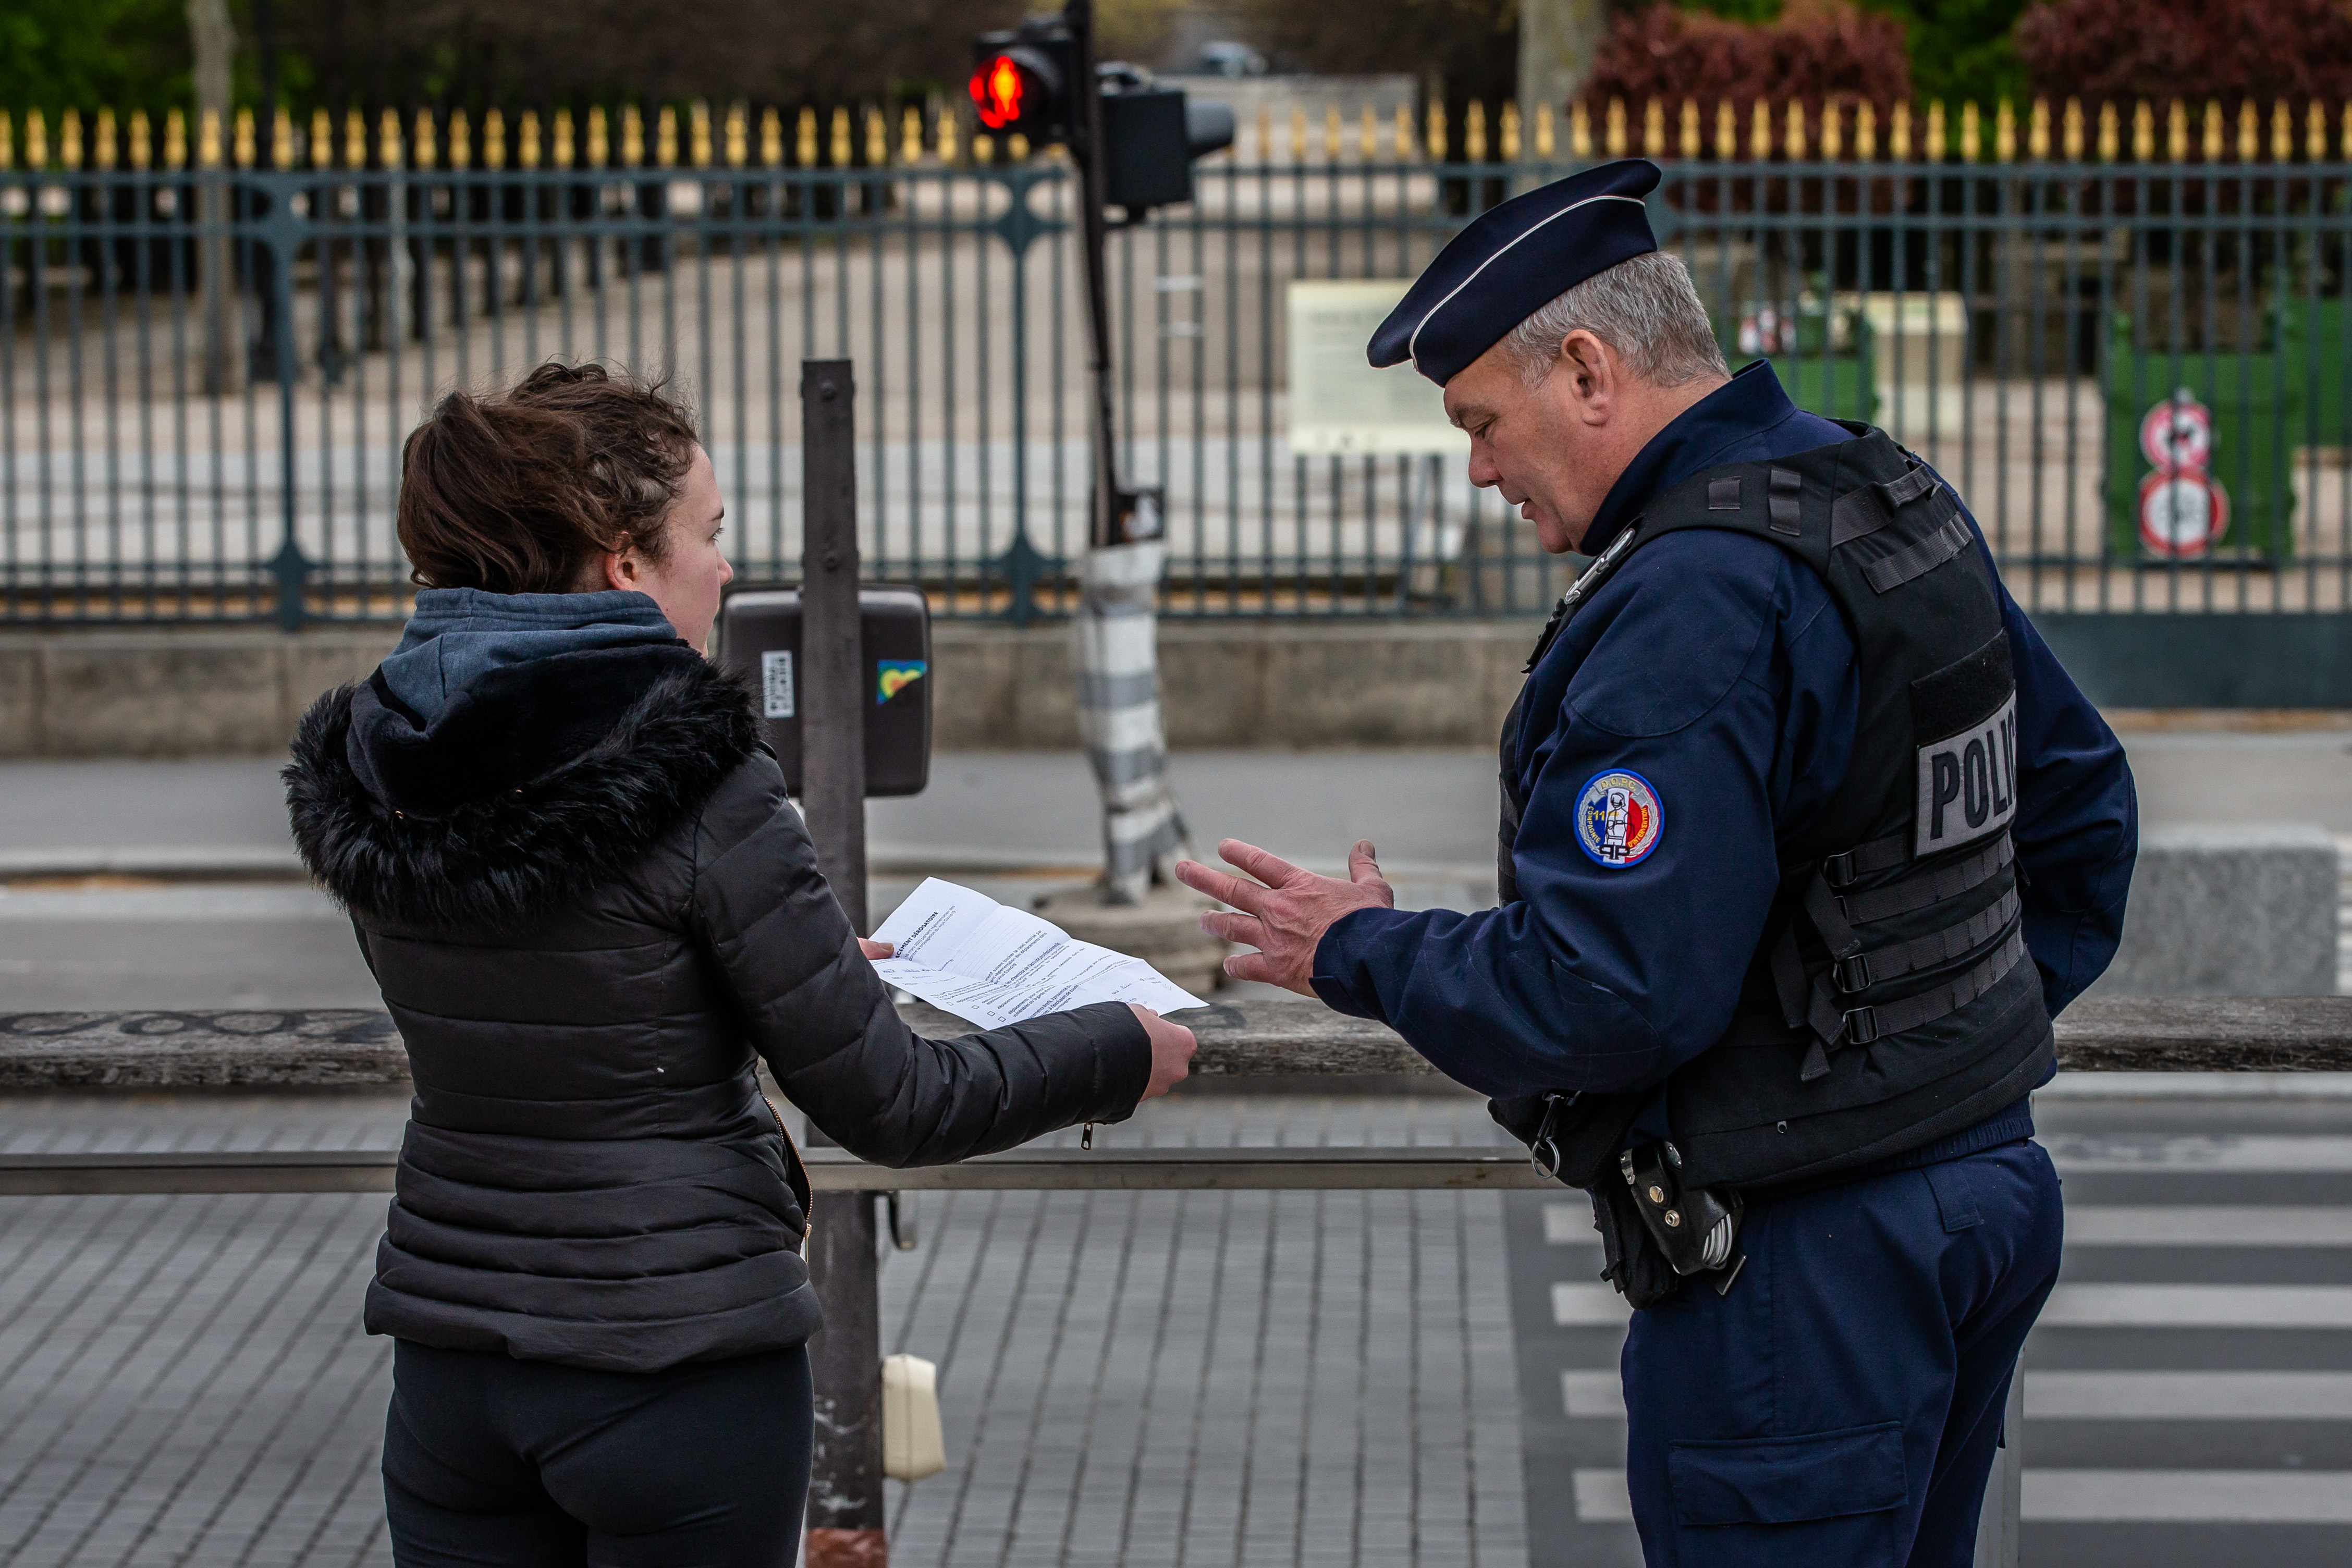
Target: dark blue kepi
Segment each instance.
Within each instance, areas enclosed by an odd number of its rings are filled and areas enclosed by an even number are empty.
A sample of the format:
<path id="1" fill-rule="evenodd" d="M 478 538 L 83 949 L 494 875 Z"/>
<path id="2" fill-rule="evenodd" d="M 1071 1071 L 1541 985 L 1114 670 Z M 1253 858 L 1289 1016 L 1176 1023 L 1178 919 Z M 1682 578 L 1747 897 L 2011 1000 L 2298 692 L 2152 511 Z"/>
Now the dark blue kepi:
<path id="1" fill-rule="evenodd" d="M 1444 247 L 1370 341 L 1371 366 L 1383 369 L 1410 360 L 1420 373 L 1442 386 L 1544 304 L 1578 283 L 1627 259 L 1658 249 L 1643 202 L 1662 179 L 1656 164 L 1635 158 L 1598 166 L 1513 198 L 1478 216 Z"/>

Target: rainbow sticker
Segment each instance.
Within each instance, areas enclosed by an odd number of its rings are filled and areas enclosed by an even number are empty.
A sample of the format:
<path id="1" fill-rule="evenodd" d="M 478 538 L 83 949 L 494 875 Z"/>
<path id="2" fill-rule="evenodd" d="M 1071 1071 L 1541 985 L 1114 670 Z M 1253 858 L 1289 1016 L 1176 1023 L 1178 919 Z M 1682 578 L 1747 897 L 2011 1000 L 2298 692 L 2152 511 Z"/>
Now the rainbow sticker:
<path id="1" fill-rule="evenodd" d="M 1656 792 L 1647 780 L 1628 770 L 1611 770 L 1593 776 L 1581 790 L 1575 813 L 1575 823 L 1580 845 L 1590 858 L 1606 868 L 1624 868 L 1638 863 L 1655 848 L 1663 835 L 1663 812 Z"/>
<path id="2" fill-rule="evenodd" d="M 877 705 L 887 703 L 906 688 L 925 678 L 928 665 L 925 661 L 877 661 Z"/>

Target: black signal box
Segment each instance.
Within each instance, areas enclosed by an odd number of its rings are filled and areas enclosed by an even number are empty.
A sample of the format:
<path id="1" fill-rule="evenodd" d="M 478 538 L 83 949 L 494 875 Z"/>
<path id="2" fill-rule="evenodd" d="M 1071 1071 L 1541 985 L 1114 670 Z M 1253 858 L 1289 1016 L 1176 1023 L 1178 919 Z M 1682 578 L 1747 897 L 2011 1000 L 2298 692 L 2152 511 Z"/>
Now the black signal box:
<path id="1" fill-rule="evenodd" d="M 865 717 L 866 795 L 870 797 L 916 795 L 927 787 L 932 730 L 932 677 L 928 601 L 914 586 L 866 585 L 860 588 L 863 651 L 861 703 Z M 753 688 L 765 738 L 778 757 L 789 787 L 796 796 L 803 786 L 802 603 L 798 589 L 748 591 L 728 596 L 721 615 L 720 661 L 743 674 Z"/>

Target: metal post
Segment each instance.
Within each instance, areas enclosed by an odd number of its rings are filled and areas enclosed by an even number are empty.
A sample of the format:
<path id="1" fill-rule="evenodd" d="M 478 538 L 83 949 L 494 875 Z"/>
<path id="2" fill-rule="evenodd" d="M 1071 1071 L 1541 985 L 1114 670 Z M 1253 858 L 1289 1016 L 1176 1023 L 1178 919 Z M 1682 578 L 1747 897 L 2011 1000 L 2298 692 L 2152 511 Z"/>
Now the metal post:
<path id="1" fill-rule="evenodd" d="M 1103 204 L 1107 188 L 1100 89 L 1096 67 L 1092 0 L 1069 0 L 1063 14 L 1073 41 L 1077 82 L 1074 88 L 1079 124 L 1072 151 L 1080 174 L 1082 255 L 1085 266 L 1089 331 L 1090 416 L 1094 425 L 1093 485 L 1089 542 L 1097 548 L 1124 542 L 1118 536 L 1118 504 L 1107 269 L 1107 219 Z"/>
<path id="2" fill-rule="evenodd" d="M 2024 1415 L 2022 1398 L 2024 1370 L 2021 1356 L 2010 1381 L 2004 1412 L 2001 1446 L 1997 1451 L 1980 1511 L 1972 1568 L 2017 1568 L 2020 1558 L 2020 1532 Z"/>
<path id="3" fill-rule="evenodd" d="M 867 929 L 865 824 L 864 671 L 856 510 L 853 366 L 847 359 L 803 361 L 803 525 L 802 605 L 803 802 L 819 863 L 853 926 L 861 933 Z M 881 1463 L 878 1262 L 873 1192 L 824 1194 L 814 1200 L 808 1260 L 825 1321 L 810 1343 L 815 1408 L 814 1447 L 805 1544 L 806 1568 L 884 1568 L 887 1559 Z M 807 1141 L 817 1147 L 832 1143 L 812 1121 Z"/>

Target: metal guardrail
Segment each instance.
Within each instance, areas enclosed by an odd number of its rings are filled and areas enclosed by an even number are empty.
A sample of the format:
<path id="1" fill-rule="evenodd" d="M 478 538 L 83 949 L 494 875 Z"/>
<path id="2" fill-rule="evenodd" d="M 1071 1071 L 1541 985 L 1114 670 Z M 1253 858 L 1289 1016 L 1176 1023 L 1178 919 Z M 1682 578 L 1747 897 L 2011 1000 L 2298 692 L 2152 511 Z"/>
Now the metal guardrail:
<path id="1" fill-rule="evenodd" d="M 518 146 L 430 117 L 311 133 L 304 168 L 184 166 L 105 141 L 105 153 L 0 169 L 0 625 L 385 621 L 404 615 L 410 589 L 392 528 L 401 440 L 440 389 L 496 383 L 550 355 L 605 356 L 677 378 L 700 402 L 746 584 L 793 580 L 800 548 L 792 369 L 804 357 L 854 358 L 870 419 L 861 454 L 862 549 L 875 576 L 924 584 L 940 615 L 1023 619 L 1068 609 L 1090 484 L 1071 183 L 1062 163 L 970 163 L 952 142 L 835 133 L 833 163 L 740 122 L 634 153 L 537 122 Z M 1733 358 L 1772 356 L 1799 402 L 1829 414 L 1878 419 L 1938 465 L 1973 502 L 2020 600 L 2032 610 L 2342 612 L 2352 600 L 2351 160 L 2272 138 L 2231 164 L 2177 136 L 2130 163 L 2095 161 L 2076 134 L 2063 160 L 1943 162 L 1898 142 L 1893 162 L 1822 123 L 1703 138 L 1692 105 L 1675 139 L 1654 105 L 1643 133 L 1536 147 L 1435 137 L 1446 161 L 1333 121 L 1318 157 L 1304 134 L 1201 167 L 1197 201 L 1114 234 L 1111 264 L 1124 473 L 1165 493 L 1171 616 L 1513 615 L 1546 608 L 1572 570 L 1432 447 L 1305 451 L 1290 441 L 1291 284 L 1411 276 L 1478 211 L 1612 151 L 1649 151 L 1669 168 L 1651 211 L 1661 238 L 1689 260 Z"/>

